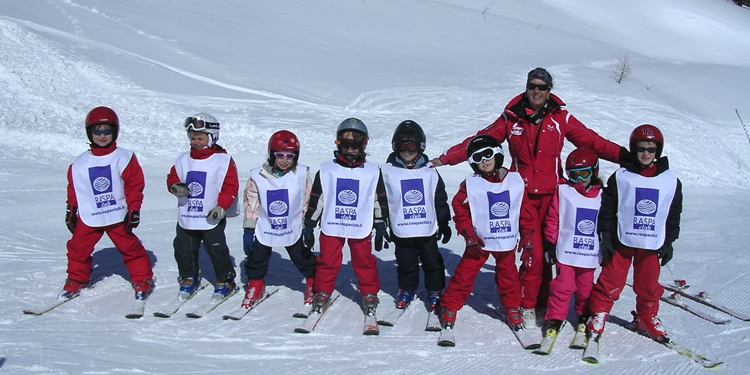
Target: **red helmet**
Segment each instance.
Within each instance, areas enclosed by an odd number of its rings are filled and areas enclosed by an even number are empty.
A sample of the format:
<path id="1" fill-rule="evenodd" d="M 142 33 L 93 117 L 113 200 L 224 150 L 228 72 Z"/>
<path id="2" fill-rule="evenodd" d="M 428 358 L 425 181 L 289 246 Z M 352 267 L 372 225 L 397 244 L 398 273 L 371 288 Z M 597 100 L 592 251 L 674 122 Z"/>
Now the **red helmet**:
<path id="1" fill-rule="evenodd" d="M 89 141 L 93 143 L 90 127 L 95 125 L 106 124 L 113 126 L 113 142 L 116 141 L 119 130 L 119 119 L 115 111 L 107 107 L 101 106 L 93 109 L 87 114 L 85 121 L 85 127 Z"/>
<path id="2" fill-rule="evenodd" d="M 593 177 L 598 177 L 599 164 L 597 155 L 592 150 L 585 148 L 578 148 L 571 152 L 566 159 L 565 170 L 574 170 L 578 169 L 591 168 L 592 170 Z"/>
<path id="3" fill-rule="evenodd" d="M 652 141 L 657 143 L 657 147 L 656 158 L 660 158 L 663 148 L 664 139 L 660 130 L 656 127 L 652 125 L 648 124 L 644 124 L 639 126 L 634 129 L 630 136 L 630 140 L 629 144 L 630 152 L 634 154 L 635 150 L 636 142 L 641 141 Z"/>
<path id="4" fill-rule="evenodd" d="M 270 137 L 268 145 L 268 151 L 290 151 L 299 152 L 300 148 L 299 141 L 296 135 L 291 132 L 286 130 L 282 130 L 275 133 Z"/>

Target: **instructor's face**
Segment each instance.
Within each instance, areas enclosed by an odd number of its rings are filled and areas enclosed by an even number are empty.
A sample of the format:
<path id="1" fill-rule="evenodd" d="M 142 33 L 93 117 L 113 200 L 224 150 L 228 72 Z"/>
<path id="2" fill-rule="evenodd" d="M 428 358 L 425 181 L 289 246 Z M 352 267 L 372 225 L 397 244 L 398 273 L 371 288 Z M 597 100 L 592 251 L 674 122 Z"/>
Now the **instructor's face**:
<path id="1" fill-rule="evenodd" d="M 539 85 L 546 86 L 545 82 L 539 79 L 533 79 L 529 82 L 530 86 L 535 86 L 533 89 L 527 88 L 526 93 L 527 99 L 530 105 L 531 109 L 536 110 L 540 108 L 547 100 L 549 96 L 550 92 L 549 88 L 546 90 L 540 90 L 540 88 L 536 86 Z"/>

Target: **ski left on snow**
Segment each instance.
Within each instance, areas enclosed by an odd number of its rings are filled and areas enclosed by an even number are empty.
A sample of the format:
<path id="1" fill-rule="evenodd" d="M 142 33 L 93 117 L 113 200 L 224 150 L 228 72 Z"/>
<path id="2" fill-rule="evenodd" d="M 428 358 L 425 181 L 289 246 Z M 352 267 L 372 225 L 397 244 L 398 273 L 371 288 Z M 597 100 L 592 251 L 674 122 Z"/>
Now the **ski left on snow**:
<path id="1" fill-rule="evenodd" d="M 231 313 L 224 315 L 223 318 L 225 320 L 239 320 L 241 319 L 260 304 L 278 291 L 280 289 L 276 288 L 274 290 L 268 293 L 261 299 L 256 302 L 256 303 L 249 307 L 244 307 L 242 306 L 237 309 Z"/>
<path id="2" fill-rule="evenodd" d="M 194 318 L 200 318 L 209 313 L 236 294 L 240 288 L 237 287 L 225 297 L 221 298 L 217 298 L 216 293 L 213 294 L 211 301 L 195 310 L 186 314 L 187 317 Z"/>

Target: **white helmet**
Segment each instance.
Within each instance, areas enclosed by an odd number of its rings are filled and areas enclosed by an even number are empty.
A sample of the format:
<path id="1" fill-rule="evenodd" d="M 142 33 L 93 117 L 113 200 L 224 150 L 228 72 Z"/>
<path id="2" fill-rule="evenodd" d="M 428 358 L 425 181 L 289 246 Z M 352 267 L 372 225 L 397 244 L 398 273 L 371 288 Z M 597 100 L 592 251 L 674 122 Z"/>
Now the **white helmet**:
<path id="1" fill-rule="evenodd" d="M 209 142 L 208 147 L 213 147 L 219 139 L 220 124 L 215 117 L 207 113 L 199 113 L 186 118 L 184 122 L 184 127 L 186 131 L 194 131 L 207 133 L 209 136 Z"/>

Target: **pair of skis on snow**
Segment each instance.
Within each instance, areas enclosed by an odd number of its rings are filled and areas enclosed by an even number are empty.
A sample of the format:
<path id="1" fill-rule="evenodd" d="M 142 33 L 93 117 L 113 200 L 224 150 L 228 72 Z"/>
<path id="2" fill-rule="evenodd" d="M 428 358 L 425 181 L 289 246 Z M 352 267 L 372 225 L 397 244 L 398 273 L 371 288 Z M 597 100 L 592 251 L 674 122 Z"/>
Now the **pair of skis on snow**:
<path id="1" fill-rule="evenodd" d="M 307 308 L 308 312 L 306 315 L 299 311 L 293 316 L 306 319 L 301 324 L 294 329 L 294 332 L 308 334 L 313 332 L 327 312 L 340 296 L 340 293 L 334 292 L 327 305 L 318 311 L 314 310 L 310 307 Z M 365 313 L 364 320 L 363 335 L 371 336 L 378 335 L 380 332 L 377 317 L 374 311 L 369 314 Z"/>

